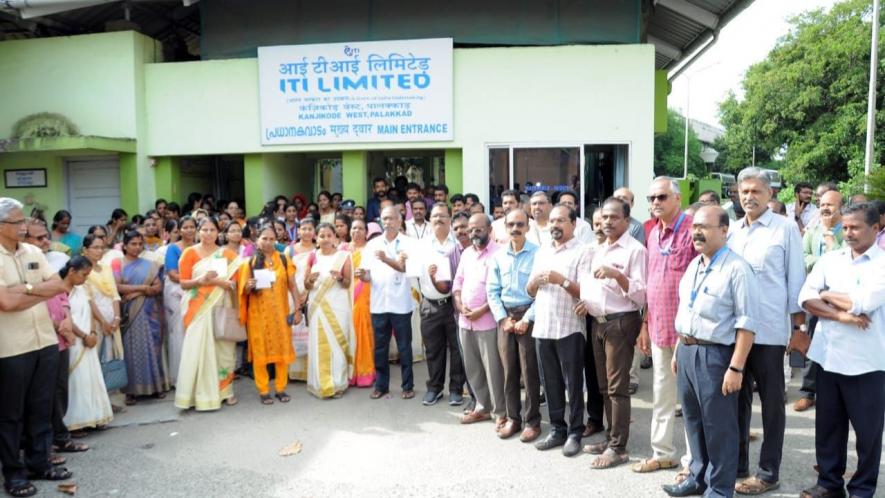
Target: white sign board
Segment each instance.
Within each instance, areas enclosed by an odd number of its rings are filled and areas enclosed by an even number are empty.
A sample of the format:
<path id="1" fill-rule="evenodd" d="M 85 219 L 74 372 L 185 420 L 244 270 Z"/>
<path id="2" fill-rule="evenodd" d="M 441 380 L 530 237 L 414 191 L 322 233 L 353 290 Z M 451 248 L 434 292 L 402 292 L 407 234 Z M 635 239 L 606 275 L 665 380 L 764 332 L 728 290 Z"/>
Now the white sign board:
<path id="1" fill-rule="evenodd" d="M 262 47 L 258 49 L 261 141 L 264 145 L 369 142 L 445 141 L 453 139 L 452 66 L 453 42 L 451 38 Z"/>
<path id="2" fill-rule="evenodd" d="M 21 170 L 5 170 L 5 188 L 47 187 L 46 169 L 23 169 Z"/>

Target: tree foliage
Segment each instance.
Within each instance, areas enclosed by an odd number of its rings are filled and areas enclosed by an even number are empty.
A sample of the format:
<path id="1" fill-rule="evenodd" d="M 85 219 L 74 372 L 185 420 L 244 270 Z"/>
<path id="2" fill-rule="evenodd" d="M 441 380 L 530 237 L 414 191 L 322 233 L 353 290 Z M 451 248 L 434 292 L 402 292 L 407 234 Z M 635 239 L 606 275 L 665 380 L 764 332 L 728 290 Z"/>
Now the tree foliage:
<path id="1" fill-rule="evenodd" d="M 684 171 L 684 161 L 685 119 L 681 114 L 672 109 L 668 109 L 667 133 L 654 136 L 654 168 L 656 176 L 663 175 L 682 178 Z M 689 127 L 688 154 L 689 173 L 702 178 L 706 174 L 706 166 L 700 156 L 702 145 L 694 131 Z"/>
<path id="2" fill-rule="evenodd" d="M 783 161 L 782 177 L 790 183 L 802 180 L 814 182 L 827 181 L 849 182 L 855 189 L 863 174 L 862 168 L 866 131 L 866 111 L 868 87 L 872 6 L 868 0 L 848 0 L 832 7 L 829 11 L 813 10 L 790 19 L 791 28 L 764 60 L 750 67 L 742 82 L 744 97 L 740 100 L 733 92 L 719 105 L 720 119 L 727 132 L 720 142 L 723 168 L 731 171 L 749 165 L 754 143 L 757 151 L 757 165 L 771 162 L 774 157 Z M 879 94 L 876 109 L 881 107 L 881 89 L 885 74 L 881 58 L 878 70 Z M 877 133 L 874 162 L 877 165 L 885 135 Z M 876 116 L 877 129 L 885 120 L 885 113 L 879 111 Z"/>

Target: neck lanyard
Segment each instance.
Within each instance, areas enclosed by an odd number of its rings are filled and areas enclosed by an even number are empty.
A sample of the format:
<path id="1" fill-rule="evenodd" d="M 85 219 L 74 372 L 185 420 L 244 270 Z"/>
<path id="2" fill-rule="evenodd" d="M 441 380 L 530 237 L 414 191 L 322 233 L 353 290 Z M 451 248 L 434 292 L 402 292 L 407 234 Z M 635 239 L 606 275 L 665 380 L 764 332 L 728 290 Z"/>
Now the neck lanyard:
<path id="1" fill-rule="evenodd" d="M 419 235 L 418 230 L 418 224 L 413 222 L 414 230 L 415 230 L 416 238 L 421 239 L 423 239 L 425 233 L 427 228 L 427 223 L 425 220 L 425 223 L 421 224 L 422 229 Z"/>
<path id="2" fill-rule="evenodd" d="M 713 264 L 723 255 L 729 251 L 728 246 L 724 246 L 715 253 L 706 266 L 703 277 L 699 283 L 697 281 L 698 274 L 700 270 L 700 259 L 693 279 L 691 294 L 690 296 L 689 309 L 692 309 L 701 287 L 712 269 Z"/>
<path id="3" fill-rule="evenodd" d="M 676 237 L 678 231 L 684 221 L 686 217 L 686 213 L 682 212 L 675 225 L 672 232 L 672 237 L 669 244 L 666 248 L 660 248 L 664 230 L 663 225 L 659 234 L 659 250 L 661 255 L 665 256 L 669 256 L 671 253 L 671 249 Z"/>

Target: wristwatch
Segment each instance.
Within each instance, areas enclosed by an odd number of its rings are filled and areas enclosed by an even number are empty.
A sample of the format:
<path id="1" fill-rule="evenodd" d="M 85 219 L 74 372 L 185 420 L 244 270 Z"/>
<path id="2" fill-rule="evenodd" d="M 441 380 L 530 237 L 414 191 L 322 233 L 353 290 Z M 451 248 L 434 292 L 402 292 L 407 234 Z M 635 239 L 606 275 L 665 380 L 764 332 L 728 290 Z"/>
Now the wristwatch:
<path id="1" fill-rule="evenodd" d="M 798 328 L 801 332 L 805 333 L 809 332 L 808 331 L 807 325 L 803 323 Z"/>
<path id="2" fill-rule="evenodd" d="M 33 285 L 29 283 L 26 283 L 25 286 L 25 292 L 27 295 L 31 295 L 33 291 Z"/>
<path id="3" fill-rule="evenodd" d="M 571 285 L 571 284 L 570 280 L 566 279 L 565 279 L 562 284 L 562 288 L 568 290 Z"/>
<path id="4" fill-rule="evenodd" d="M 737 373 L 742 374 L 744 373 L 744 370 L 740 368 L 738 368 L 732 365 L 731 364 L 728 368 L 732 371 Z"/>

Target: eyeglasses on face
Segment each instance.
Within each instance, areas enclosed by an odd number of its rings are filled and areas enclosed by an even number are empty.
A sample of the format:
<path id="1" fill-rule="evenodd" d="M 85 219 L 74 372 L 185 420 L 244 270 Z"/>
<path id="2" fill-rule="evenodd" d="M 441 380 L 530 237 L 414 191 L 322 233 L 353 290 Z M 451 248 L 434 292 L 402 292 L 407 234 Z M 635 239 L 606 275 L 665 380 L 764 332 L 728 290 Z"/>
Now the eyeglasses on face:
<path id="1" fill-rule="evenodd" d="M 25 224 L 27 220 L 23 218 L 23 219 L 11 221 L 4 220 L 0 220 L 0 223 L 4 224 L 13 225 L 20 225 Z"/>
<path id="2" fill-rule="evenodd" d="M 646 198 L 649 203 L 653 203 L 656 200 L 660 202 L 666 201 L 669 198 L 670 194 L 664 193 L 666 194 L 650 195 L 646 197 Z"/>

